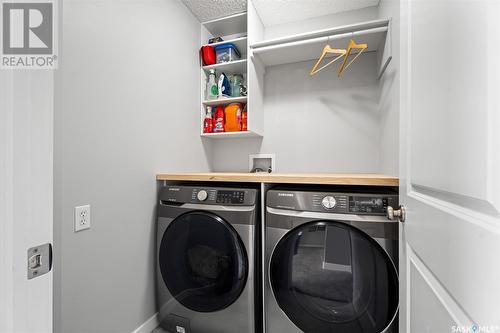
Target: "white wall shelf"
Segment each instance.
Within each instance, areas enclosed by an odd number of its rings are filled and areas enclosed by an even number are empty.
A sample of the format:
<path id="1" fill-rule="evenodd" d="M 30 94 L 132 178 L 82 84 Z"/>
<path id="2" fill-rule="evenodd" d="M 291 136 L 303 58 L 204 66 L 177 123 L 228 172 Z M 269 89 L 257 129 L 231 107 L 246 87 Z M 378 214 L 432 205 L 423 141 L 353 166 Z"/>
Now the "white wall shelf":
<path id="1" fill-rule="evenodd" d="M 211 133 L 202 133 L 201 136 L 206 138 L 215 139 L 223 139 L 244 138 L 256 138 L 261 137 L 261 135 L 257 133 L 250 131 L 242 131 L 238 132 L 233 132 Z"/>
<path id="2" fill-rule="evenodd" d="M 227 36 L 239 34 L 243 34 L 247 32 L 247 13 L 245 12 L 205 22 L 201 23 L 212 36 Z"/>
<path id="3" fill-rule="evenodd" d="M 201 23 L 201 27 L 200 46 L 204 45 L 215 46 L 227 43 L 233 43 L 238 49 L 243 59 L 234 61 L 206 66 L 202 66 L 200 70 L 200 134 L 201 138 L 220 139 L 245 138 L 258 137 L 262 136 L 263 130 L 263 110 L 261 102 L 263 95 L 260 89 L 261 84 L 256 76 L 254 64 L 248 61 L 249 50 L 249 46 L 251 39 L 256 40 L 256 35 L 252 29 L 253 23 L 256 19 L 256 14 L 253 10 L 253 6 L 249 5 L 249 13 L 242 13 L 229 16 L 207 22 Z M 247 125 L 248 131 L 236 132 L 208 133 L 203 133 L 203 126 L 208 106 L 212 107 L 219 106 L 224 106 L 232 103 L 240 103 L 246 105 L 247 117 Z M 241 74 L 246 82 L 247 88 L 247 96 L 224 98 L 213 100 L 206 100 L 206 86 L 210 69 L 215 69 L 217 76 L 222 73 L 229 74 Z M 209 39 L 218 36 L 223 37 L 225 40 L 221 42 L 211 44 L 207 44 Z"/>
<path id="4" fill-rule="evenodd" d="M 352 37 L 359 43 L 368 43 L 368 49 L 364 52 L 382 51 L 384 50 L 389 29 L 390 19 L 383 19 L 349 25 L 288 36 L 271 40 L 257 42 L 250 45 L 253 55 L 259 59 L 264 66 L 271 66 L 313 60 L 318 58 L 323 47 L 328 41 L 332 47 L 342 48 L 346 46 Z M 382 66 L 383 70 L 392 57 L 388 57 L 387 62 Z"/>
<path id="5" fill-rule="evenodd" d="M 203 70 L 207 72 L 212 69 L 215 69 L 217 72 L 217 74 L 223 72 L 227 74 L 242 74 L 246 73 L 247 69 L 247 59 L 240 59 L 242 60 L 238 60 L 229 62 L 215 64 L 213 65 L 203 66 Z"/>
<path id="6" fill-rule="evenodd" d="M 244 96 L 243 97 L 239 97 L 223 98 L 212 100 L 206 100 L 202 103 L 206 106 L 210 106 L 227 105 L 233 103 L 245 103 L 247 102 L 247 98 L 248 97 Z"/>

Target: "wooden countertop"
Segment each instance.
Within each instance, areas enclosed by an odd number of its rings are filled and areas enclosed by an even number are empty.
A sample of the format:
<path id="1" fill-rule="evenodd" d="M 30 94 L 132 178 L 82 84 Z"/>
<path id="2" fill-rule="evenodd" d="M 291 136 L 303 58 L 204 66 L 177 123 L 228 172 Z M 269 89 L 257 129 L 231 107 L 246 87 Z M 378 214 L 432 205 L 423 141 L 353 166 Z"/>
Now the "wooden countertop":
<path id="1" fill-rule="evenodd" d="M 356 173 L 352 174 L 332 173 L 270 173 L 163 173 L 157 175 L 156 179 L 160 181 L 200 181 L 258 183 L 295 184 L 313 184 L 336 185 L 352 185 L 375 186 L 399 186 L 399 177 L 377 174 L 368 174 Z"/>

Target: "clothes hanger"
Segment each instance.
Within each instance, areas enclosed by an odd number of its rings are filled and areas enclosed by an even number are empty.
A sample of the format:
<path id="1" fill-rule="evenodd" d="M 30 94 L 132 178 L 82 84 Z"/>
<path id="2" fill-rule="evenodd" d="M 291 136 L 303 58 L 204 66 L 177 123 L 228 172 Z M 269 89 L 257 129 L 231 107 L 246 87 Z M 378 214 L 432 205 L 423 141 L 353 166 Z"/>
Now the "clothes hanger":
<path id="1" fill-rule="evenodd" d="M 349 66 L 367 49 L 368 45 L 365 43 L 361 44 L 357 44 L 353 39 L 350 39 L 343 62 L 340 68 L 339 69 L 338 74 L 339 78 Z M 360 50 L 348 64 L 347 60 L 353 49 L 358 49 Z"/>
<path id="2" fill-rule="evenodd" d="M 315 64 L 310 73 L 311 77 L 317 73 L 330 65 L 341 58 L 345 55 L 347 51 L 344 49 L 336 49 L 332 48 L 329 44 L 329 39 L 330 37 L 328 35 L 327 43 L 324 48 L 321 55 Z M 322 61 L 328 53 L 338 54 L 340 55 L 336 57 L 332 60 L 326 64 L 319 68 L 317 68 Z"/>

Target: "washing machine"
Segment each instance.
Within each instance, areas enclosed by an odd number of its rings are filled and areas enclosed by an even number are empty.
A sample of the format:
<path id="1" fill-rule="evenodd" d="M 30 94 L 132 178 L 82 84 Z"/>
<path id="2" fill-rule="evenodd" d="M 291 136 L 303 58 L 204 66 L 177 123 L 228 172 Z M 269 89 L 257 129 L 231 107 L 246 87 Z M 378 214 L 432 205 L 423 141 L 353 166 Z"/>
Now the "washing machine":
<path id="1" fill-rule="evenodd" d="M 318 190 L 298 190 L 276 189 L 267 191 L 265 222 L 265 280 L 264 300 L 266 333 L 293 333 L 297 332 L 320 333 L 370 333 L 397 332 L 398 302 L 398 223 L 385 218 L 387 206 L 398 207 L 398 195 L 390 189 L 338 191 Z"/>
<path id="2" fill-rule="evenodd" d="M 260 302 L 254 302 L 262 289 L 261 278 L 256 278 L 255 267 L 259 267 L 258 259 L 261 255 L 259 237 L 259 193 L 257 189 L 201 186 L 172 186 L 161 187 L 159 194 L 157 229 L 157 250 L 156 254 L 157 282 L 156 294 L 160 325 L 166 332 L 179 333 L 214 333 L 235 332 L 242 333 L 259 331 L 255 313 L 262 313 Z"/>

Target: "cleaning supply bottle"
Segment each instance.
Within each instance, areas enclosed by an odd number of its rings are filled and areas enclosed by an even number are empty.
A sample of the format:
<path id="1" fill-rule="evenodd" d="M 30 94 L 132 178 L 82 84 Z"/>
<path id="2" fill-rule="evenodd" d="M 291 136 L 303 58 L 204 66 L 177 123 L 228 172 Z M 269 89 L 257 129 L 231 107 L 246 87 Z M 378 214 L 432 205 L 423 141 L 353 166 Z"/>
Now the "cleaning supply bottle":
<path id="1" fill-rule="evenodd" d="M 242 112 L 241 117 L 241 131 L 248 131 L 248 117 L 246 105 Z"/>
<path id="2" fill-rule="evenodd" d="M 218 84 L 218 98 L 232 97 L 231 96 L 231 88 L 229 80 L 226 74 L 222 73 L 219 77 Z"/>
<path id="3" fill-rule="evenodd" d="M 232 103 L 225 107 L 225 131 L 228 132 L 232 132 L 241 131 L 241 113 L 242 105 L 239 103 Z"/>
<path id="4" fill-rule="evenodd" d="M 212 109 L 209 105 L 209 107 L 207 107 L 207 111 L 205 116 L 204 123 L 203 132 L 206 133 L 212 133 L 213 131 L 213 122 L 212 113 Z"/>
<path id="5" fill-rule="evenodd" d="M 214 132 L 218 133 L 226 131 L 225 130 L 225 125 L 224 110 L 222 106 L 217 106 L 215 113 L 215 121 L 213 131 Z"/>
<path id="6" fill-rule="evenodd" d="M 216 79 L 216 73 L 215 69 L 211 69 L 209 73 L 209 77 L 207 82 L 206 91 L 206 99 L 209 100 L 217 99 L 218 97 L 218 91 Z"/>

